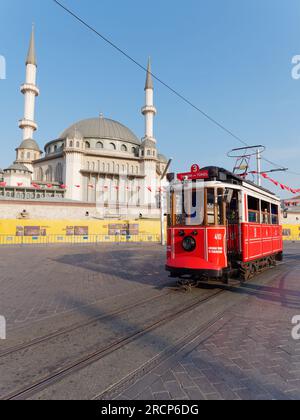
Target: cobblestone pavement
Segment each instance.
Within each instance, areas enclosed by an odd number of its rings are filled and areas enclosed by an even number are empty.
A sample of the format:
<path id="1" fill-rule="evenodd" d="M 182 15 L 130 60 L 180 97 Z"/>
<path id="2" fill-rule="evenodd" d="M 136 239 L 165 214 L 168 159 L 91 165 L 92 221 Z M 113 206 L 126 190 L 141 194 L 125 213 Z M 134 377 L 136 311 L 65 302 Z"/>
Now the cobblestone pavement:
<path id="1" fill-rule="evenodd" d="M 99 303 L 110 305 L 119 300 L 151 288 L 161 288 L 168 280 L 164 268 L 164 254 L 160 245 L 142 245 L 111 244 L 92 246 L 62 246 L 1 248 L 0 257 L 0 314 L 5 316 L 8 324 L 8 328 L 12 328 L 37 321 L 63 315 L 79 308 Z M 150 259 L 152 264 L 146 264 Z"/>
<path id="2" fill-rule="evenodd" d="M 248 284 L 244 287 L 246 299 L 241 306 L 234 307 L 226 314 L 232 319 L 221 328 L 217 325 L 208 338 L 202 341 L 201 336 L 196 341 L 188 344 L 188 350 L 183 350 L 120 394 L 116 399 L 127 400 L 178 400 L 251 400 L 272 399 L 277 400 L 300 399 L 300 342 L 292 339 L 292 317 L 300 313 L 300 257 L 299 246 L 289 247 L 286 262 L 290 268 L 284 275 L 278 276 L 267 286 Z"/>
<path id="3" fill-rule="evenodd" d="M 70 399 L 77 395 L 87 398 L 98 396 L 110 385 L 122 383 L 122 378 L 126 378 L 128 386 L 116 388 L 121 391 L 113 394 L 116 399 L 170 400 L 271 399 L 300 399 L 300 342 L 291 339 L 292 317 L 300 314 L 300 244 L 289 244 L 286 248 L 286 264 L 240 287 L 220 295 L 213 303 L 208 303 L 205 316 L 212 320 L 226 307 L 224 317 L 179 347 L 174 354 L 149 373 L 141 375 L 137 381 L 127 381 L 134 369 L 141 369 L 146 360 L 151 360 L 166 345 L 170 344 L 166 331 L 170 332 L 170 336 L 185 336 L 189 321 L 193 327 L 202 321 L 201 306 L 194 322 L 187 316 L 182 318 L 179 332 L 177 322 L 172 326 L 173 331 L 167 326 L 159 333 L 150 335 L 128 347 L 123 360 L 123 352 L 88 368 L 54 386 L 44 397 L 61 397 Z M 106 312 L 118 305 L 122 307 L 130 301 L 135 302 L 136 296 L 144 298 L 154 293 L 158 294 L 170 283 L 164 269 L 165 256 L 160 246 L 156 245 L 114 245 L 55 247 L 2 248 L 0 254 L 0 315 L 6 316 L 12 337 L 22 342 L 25 332 L 30 331 L 33 337 L 41 335 L 41 331 L 33 325 L 43 325 L 47 334 L 50 328 L 58 328 L 59 322 L 65 322 L 68 317 L 71 325 L 80 317 L 93 313 L 92 306 L 96 305 L 98 311 Z M 107 384 L 102 383 L 106 371 Z M 124 323 L 124 318 L 115 320 Z M 99 378 L 99 368 L 102 373 Z"/>

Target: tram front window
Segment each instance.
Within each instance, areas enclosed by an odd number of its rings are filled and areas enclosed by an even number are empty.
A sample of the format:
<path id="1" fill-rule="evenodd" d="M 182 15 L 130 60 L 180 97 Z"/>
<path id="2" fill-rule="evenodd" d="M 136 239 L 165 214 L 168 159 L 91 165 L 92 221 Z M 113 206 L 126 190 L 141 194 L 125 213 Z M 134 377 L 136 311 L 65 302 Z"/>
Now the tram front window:
<path id="1" fill-rule="evenodd" d="M 201 186 L 196 186 L 194 183 L 184 184 L 185 185 L 179 184 L 173 187 L 170 196 L 171 200 L 170 207 L 170 218 L 169 222 L 171 226 L 203 226 L 204 222 L 204 188 L 201 188 Z"/>
<path id="2" fill-rule="evenodd" d="M 170 195 L 171 199 L 169 223 L 170 226 L 216 226 L 225 225 L 226 211 L 226 200 L 224 188 L 202 188 L 192 184 L 174 186 Z"/>

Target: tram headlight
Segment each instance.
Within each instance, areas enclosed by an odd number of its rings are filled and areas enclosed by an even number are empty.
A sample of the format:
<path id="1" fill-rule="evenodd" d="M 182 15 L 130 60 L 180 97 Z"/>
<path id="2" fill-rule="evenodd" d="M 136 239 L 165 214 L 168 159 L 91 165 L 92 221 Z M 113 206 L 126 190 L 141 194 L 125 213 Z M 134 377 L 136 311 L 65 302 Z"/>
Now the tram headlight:
<path id="1" fill-rule="evenodd" d="M 188 252 L 191 252 L 195 250 L 196 248 L 196 241 L 193 237 L 189 236 L 185 238 L 182 243 L 183 249 Z"/>

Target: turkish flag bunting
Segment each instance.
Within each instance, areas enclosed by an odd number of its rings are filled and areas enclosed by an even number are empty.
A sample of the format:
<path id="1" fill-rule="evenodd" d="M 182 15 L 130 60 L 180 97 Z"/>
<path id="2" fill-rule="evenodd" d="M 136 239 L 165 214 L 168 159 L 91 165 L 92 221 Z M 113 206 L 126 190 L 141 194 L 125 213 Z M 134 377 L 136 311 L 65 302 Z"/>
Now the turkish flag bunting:
<path id="1" fill-rule="evenodd" d="M 41 188 L 38 184 L 32 183 L 32 186 L 36 189 L 41 189 Z"/>
<path id="2" fill-rule="evenodd" d="M 149 186 L 149 187 L 146 188 L 151 192 L 152 192 L 152 187 Z"/>
<path id="3" fill-rule="evenodd" d="M 63 184 L 59 187 L 62 189 L 66 189 L 67 187 L 67 186 Z"/>
<path id="4" fill-rule="evenodd" d="M 8 184 L 5 182 L 0 182 L 0 186 L 3 187 L 4 187 Z"/>
<path id="5" fill-rule="evenodd" d="M 17 183 L 18 188 L 19 187 L 23 186 L 23 183 Z"/>
<path id="6" fill-rule="evenodd" d="M 53 185 L 51 184 L 47 184 L 48 189 L 49 188 L 53 188 Z"/>
<path id="7" fill-rule="evenodd" d="M 81 186 L 79 185 L 75 185 L 76 188 L 81 188 Z"/>

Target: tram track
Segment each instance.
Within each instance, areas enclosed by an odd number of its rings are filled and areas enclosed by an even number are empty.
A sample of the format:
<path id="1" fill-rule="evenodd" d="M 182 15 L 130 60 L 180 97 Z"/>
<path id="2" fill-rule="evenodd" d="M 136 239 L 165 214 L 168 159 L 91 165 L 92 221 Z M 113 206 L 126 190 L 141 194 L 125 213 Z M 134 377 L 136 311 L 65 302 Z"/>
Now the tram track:
<path id="1" fill-rule="evenodd" d="M 33 347 L 64 335 L 75 331 L 81 328 L 87 327 L 94 324 L 95 322 L 107 320 L 111 318 L 116 316 L 121 315 L 131 310 L 148 303 L 152 302 L 169 295 L 173 292 L 168 290 L 168 292 L 142 300 L 136 303 L 127 306 L 115 311 L 113 311 L 107 314 L 92 318 L 87 321 L 75 324 L 67 328 L 61 329 L 58 331 L 40 337 L 19 345 L 8 348 L 4 351 L 0 353 L 0 359 L 4 357 L 9 356 L 15 353 L 20 351 L 29 349 Z"/>
<path id="2" fill-rule="evenodd" d="M 67 364 L 49 375 L 46 375 L 35 382 L 31 384 L 0 397 L 0 400 L 23 400 L 32 397 L 52 385 L 70 375 L 106 357 L 116 351 L 140 338 L 145 335 L 167 324 L 188 313 L 200 305 L 212 300 L 221 294 L 225 294 L 226 290 L 218 290 L 205 298 L 195 299 L 183 308 L 175 312 L 169 313 L 160 319 L 140 328 L 131 334 L 121 339 L 117 339 L 112 343 L 77 359 Z M 118 312 L 121 313 L 125 310 Z M 167 292 L 164 296 L 168 294 Z"/>

